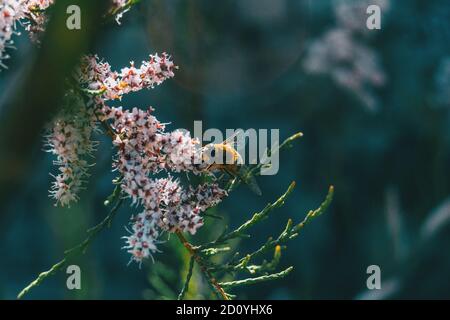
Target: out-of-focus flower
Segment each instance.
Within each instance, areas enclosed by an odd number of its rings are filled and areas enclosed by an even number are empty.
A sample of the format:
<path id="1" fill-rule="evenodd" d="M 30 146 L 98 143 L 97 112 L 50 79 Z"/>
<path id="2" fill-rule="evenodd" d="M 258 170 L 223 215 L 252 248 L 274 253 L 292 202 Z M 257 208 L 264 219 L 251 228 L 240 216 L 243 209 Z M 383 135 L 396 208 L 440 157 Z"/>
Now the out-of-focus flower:
<path id="1" fill-rule="evenodd" d="M 384 85 L 386 81 L 386 76 L 380 64 L 378 54 L 362 42 L 362 39 L 369 34 L 366 25 L 367 16 L 366 11 L 367 7 L 371 4 L 376 4 L 380 5 L 381 9 L 388 9 L 390 3 L 386 0 L 368 1 L 357 2 L 351 1 L 336 1 L 335 12 L 337 23 L 337 27 L 326 32 L 323 36 L 316 40 L 312 41 L 308 49 L 303 63 L 303 67 L 306 72 L 312 74 L 325 74 L 330 76 L 333 81 L 341 87 L 346 89 L 353 93 L 369 110 L 375 110 L 377 107 L 377 100 L 373 93 L 373 89 Z"/>
<path id="2" fill-rule="evenodd" d="M 322 38 L 312 43 L 303 64 L 305 71 L 312 74 L 328 74 L 338 85 L 351 91 L 371 110 L 376 109 L 376 101 L 371 92 L 371 87 L 379 87 L 385 84 L 385 75 L 383 71 L 379 66 L 378 57 L 376 53 L 366 46 L 353 40 L 350 31 L 343 29 L 329 30 Z"/>
<path id="3" fill-rule="evenodd" d="M 45 31 L 45 27 L 48 20 L 48 16 L 44 11 L 53 4 L 55 0 L 27 0 L 27 8 L 26 15 L 27 19 L 24 23 L 26 29 L 29 33 L 30 39 L 34 42 L 39 42 L 40 35 Z"/>
<path id="4" fill-rule="evenodd" d="M 358 32 L 363 34 L 367 34 L 371 31 L 366 27 L 366 21 L 368 17 L 366 10 L 371 5 L 378 5 L 382 13 L 387 12 L 390 8 L 390 0 L 360 0 L 356 1 L 352 0 L 335 0 L 334 10 L 336 21 L 338 26 L 350 31 L 354 32 Z"/>
<path id="5" fill-rule="evenodd" d="M 443 58 L 439 65 L 435 80 L 436 86 L 436 99 L 439 105 L 444 106 L 450 107 L 450 56 Z"/>
<path id="6" fill-rule="evenodd" d="M 5 52 L 7 48 L 13 48 L 13 42 L 12 38 L 14 34 L 19 34 L 16 30 L 17 24 L 21 24 L 29 34 L 30 38 L 33 42 L 39 42 L 40 35 L 45 31 L 45 27 L 49 17 L 46 11 L 54 2 L 54 0 L 0 0 L 0 68 L 6 68 L 6 65 L 1 61 L 8 59 L 9 55 Z M 116 21 L 119 23 L 122 16 L 125 12 L 129 10 L 129 6 L 134 2 L 131 0 L 111 0 L 111 9 L 110 13 L 116 17 Z"/>
<path id="7" fill-rule="evenodd" d="M 116 15 L 115 16 L 116 21 L 120 26 L 120 21 L 122 18 L 124 13 L 126 13 L 129 9 L 127 7 L 130 2 L 132 2 L 132 0 L 112 0 L 112 5 L 110 11 L 111 12 Z"/>

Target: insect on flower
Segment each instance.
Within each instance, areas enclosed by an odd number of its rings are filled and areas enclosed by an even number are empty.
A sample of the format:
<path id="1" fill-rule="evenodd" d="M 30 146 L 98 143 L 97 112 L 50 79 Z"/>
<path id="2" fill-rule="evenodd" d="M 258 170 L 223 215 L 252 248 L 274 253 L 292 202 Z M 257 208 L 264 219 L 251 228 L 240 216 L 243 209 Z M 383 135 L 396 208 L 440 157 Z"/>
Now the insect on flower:
<path id="1" fill-rule="evenodd" d="M 211 172 L 220 171 L 228 174 L 234 178 L 238 178 L 244 182 L 249 188 L 253 192 L 259 196 L 263 194 L 262 193 L 253 175 L 251 175 L 241 155 L 238 150 L 245 147 L 246 139 L 235 139 L 240 132 L 236 132 L 236 133 L 220 143 L 212 143 L 207 145 L 202 148 L 202 161 L 208 164 L 204 171 Z M 237 145 L 241 143 L 241 147 Z"/>

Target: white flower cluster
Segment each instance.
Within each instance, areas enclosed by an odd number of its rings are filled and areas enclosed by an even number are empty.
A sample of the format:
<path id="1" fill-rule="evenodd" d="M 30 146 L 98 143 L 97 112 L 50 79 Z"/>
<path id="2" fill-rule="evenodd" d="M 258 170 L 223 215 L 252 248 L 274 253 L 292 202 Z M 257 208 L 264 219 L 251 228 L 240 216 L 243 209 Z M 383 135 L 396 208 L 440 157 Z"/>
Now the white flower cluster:
<path id="1" fill-rule="evenodd" d="M 228 194 L 216 184 L 203 184 L 194 189 L 191 186 L 187 191 L 181 187 L 178 181 L 171 178 L 163 178 L 148 181 L 148 184 L 143 188 L 149 188 L 145 200 L 146 204 L 144 207 L 144 211 L 132 218 L 132 230 L 130 235 L 125 237 L 126 241 L 126 248 L 131 255 L 131 259 L 137 262 L 141 262 L 145 258 L 152 257 L 152 253 L 158 251 L 157 247 L 159 234 L 159 230 L 170 232 L 180 231 L 195 234 L 198 228 L 203 225 L 203 220 L 200 214 L 210 207 L 215 206 Z"/>
<path id="2" fill-rule="evenodd" d="M 158 238 L 161 232 L 188 232 L 193 234 L 204 224 L 200 214 L 208 208 L 217 204 L 228 194 L 215 183 L 208 183 L 195 187 L 183 188 L 179 181 L 172 178 L 170 172 L 189 172 L 196 174 L 203 173 L 208 164 L 201 161 L 201 146 L 198 139 L 193 139 L 187 131 L 177 130 L 170 132 L 165 132 L 165 125 L 157 120 L 151 107 L 146 110 L 135 108 L 128 110 L 121 107 L 111 107 L 105 104 L 111 100 L 120 99 L 125 94 L 147 88 L 151 88 L 174 76 L 173 71 L 176 67 L 166 53 L 160 56 L 152 55 L 137 68 L 132 64 L 118 72 L 112 71 L 109 64 L 100 60 L 95 56 L 87 56 L 83 58 L 76 76 L 82 91 L 92 95 L 87 107 L 79 94 L 80 102 L 86 113 L 91 110 L 85 122 L 72 118 L 78 115 L 80 110 L 72 110 L 71 116 L 63 114 L 55 120 L 49 139 L 50 151 L 58 156 L 57 163 L 60 167 L 61 174 L 57 176 L 51 194 L 63 206 L 77 199 L 76 193 L 80 188 L 81 182 L 86 175 L 87 162 L 82 159 L 94 149 L 89 145 L 90 134 L 96 127 L 99 120 L 107 127 L 117 151 L 113 164 L 113 169 L 119 171 L 121 191 L 130 199 L 133 205 L 142 207 L 143 211 L 132 219 L 132 234 L 126 237 L 126 247 L 132 256 L 132 260 L 141 261 L 157 251 Z M 169 173 L 167 178 L 154 178 L 154 174 Z"/>
<path id="3" fill-rule="evenodd" d="M 161 56 L 157 55 L 150 55 L 149 60 L 143 62 L 139 68 L 134 67 L 134 62 L 130 62 L 130 67 L 123 68 L 119 72 L 111 70 L 111 66 L 106 62 L 101 61 L 97 56 L 86 56 L 83 60 L 78 75 L 80 83 L 90 90 L 98 91 L 102 92 L 101 98 L 105 101 L 110 100 L 119 99 L 126 93 L 138 91 L 145 88 L 152 88 L 156 85 L 160 84 L 165 80 L 174 76 L 174 71 L 176 67 L 165 52 Z"/>
<path id="4" fill-rule="evenodd" d="M 71 91 L 66 97 L 64 104 L 67 105 L 54 120 L 47 138 L 48 151 L 57 156 L 55 164 L 59 166 L 60 173 L 55 178 L 50 194 L 60 206 L 65 206 L 77 200 L 77 195 L 87 174 L 88 165 L 85 159 L 93 150 L 94 143 L 90 140 L 92 131 L 97 127 L 97 116 L 106 121 L 114 118 L 113 125 L 118 134 L 115 138 L 114 143 L 117 147 L 122 158 L 131 156 L 143 166 L 141 174 L 148 175 L 152 172 L 157 172 L 167 166 L 176 171 L 194 169 L 188 165 L 187 152 L 192 153 L 193 147 L 196 141 L 187 136 L 181 136 L 176 132 L 169 135 L 157 133 L 165 128 L 148 112 L 134 108 L 132 112 L 118 108 L 110 108 L 105 105 L 105 101 L 113 99 L 120 99 L 124 94 L 159 84 L 166 79 L 173 76 L 174 65 L 167 55 L 163 54 L 161 58 L 157 55 L 150 57 L 149 61 L 143 62 L 139 70 L 132 66 L 117 72 L 111 71 L 110 64 L 103 62 L 99 62 L 97 56 L 87 56 L 82 59 L 81 66 L 77 72 L 79 85 L 89 89 L 102 91 L 102 95 L 95 95 L 93 106 L 85 102 L 79 93 Z M 125 173 L 128 168 L 116 163 L 121 173 Z M 137 153 L 125 155 L 132 150 L 128 146 L 135 148 Z M 159 151 L 163 148 L 165 152 L 163 157 Z M 173 136 L 177 138 L 177 143 L 173 143 Z M 152 145 L 152 139 L 158 139 L 154 145 Z M 136 158 L 138 153 L 142 158 Z M 126 145 L 125 150 L 120 147 Z M 141 145 L 144 149 L 138 149 Z"/>
<path id="5" fill-rule="evenodd" d="M 23 18 L 24 14 L 23 9 L 23 1 L 19 0 L 8 0 L 0 2 L 0 67 L 6 68 L 6 66 L 1 62 L 9 57 L 5 52 L 8 47 L 12 47 L 13 43 L 11 39 L 14 33 L 16 33 L 15 28 L 19 20 Z"/>
<path id="6" fill-rule="evenodd" d="M 7 48 L 13 48 L 13 42 L 12 38 L 14 34 L 19 34 L 16 30 L 17 24 L 22 24 L 33 42 L 39 42 L 39 36 L 45 29 L 48 16 L 44 11 L 53 4 L 55 0 L 0 0 L 0 68 L 6 68 L 6 65 L 1 61 L 8 59 L 9 55 L 5 52 Z M 126 7 L 130 4 L 130 0 L 111 0 L 111 6 L 110 13 L 114 14 L 118 23 L 125 12 L 130 9 Z"/>
<path id="7" fill-rule="evenodd" d="M 56 155 L 57 160 L 53 163 L 59 167 L 59 174 L 54 176 L 55 180 L 52 185 L 50 193 L 50 197 L 56 200 L 55 205 L 68 206 L 72 203 L 78 200 L 78 194 L 82 186 L 84 179 L 88 176 L 87 171 L 89 165 L 86 159 L 87 156 L 91 155 L 95 148 L 95 142 L 92 141 L 91 136 L 96 127 L 96 118 L 93 110 L 85 107 L 80 97 L 70 92 L 65 98 L 63 110 L 54 120 L 47 136 L 47 142 L 48 152 Z"/>
<path id="8" fill-rule="evenodd" d="M 114 72 L 108 63 L 99 60 L 97 56 L 87 56 L 83 58 L 76 75 L 80 88 L 68 91 L 61 111 L 52 122 L 47 137 L 47 151 L 56 156 L 55 164 L 59 170 L 51 187 L 50 196 L 56 200 L 55 205 L 67 206 L 78 200 L 78 194 L 87 176 L 88 163 L 86 159 L 95 150 L 95 144 L 92 140 L 92 134 L 97 128 L 99 121 L 106 121 L 113 131 L 113 143 L 117 148 L 117 155 L 112 166 L 120 173 L 122 191 L 131 199 L 133 204 L 142 206 L 144 211 L 132 219 L 132 234 L 126 238 L 128 248 L 133 260 L 140 261 L 157 251 L 158 237 L 161 231 L 172 232 L 179 231 L 194 234 L 204 222 L 200 214 L 208 208 L 217 204 L 228 194 L 215 183 L 207 183 L 194 188 L 190 186 L 186 189 L 171 177 L 155 179 L 150 176 L 162 171 L 171 172 L 191 172 L 195 174 L 202 172 L 206 165 L 199 160 L 200 154 L 199 141 L 190 137 L 190 133 L 179 130 L 165 133 L 165 126 L 152 115 L 152 109 L 144 110 L 136 108 L 129 110 L 107 106 L 106 101 L 120 99 L 125 94 L 153 87 L 174 76 L 175 66 L 168 55 L 164 53 L 160 55 L 152 55 L 137 68 L 132 61 L 130 66 Z M 0 4 L 0 67 L 7 56 L 4 50 L 11 46 L 17 23 L 21 23 L 34 39 L 45 27 L 47 16 L 43 11 L 53 4 L 54 0 L 3 0 Z M 119 17 L 126 11 L 130 1 L 124 0 L 112 0 L 111 13 Z M 93 94 L 90 101 L 86 101 L 79 89 L 88 94 Z"/>
<path id="9" fill-rule="evenodd" d="M 156 250 L 157 239 L 161 230 L 170 232 L 179 231 L 194 233 L 204 223 L 199 214 L 208 208 L 217 204 L 227 193 L 216 184 L 205 184 L 193 189 L 184 190 L 177 180 L 171 178 L 155 179 L 150 178 L 151 175 L 162 171 L 189 171 L 195 173 L 200 173 L 206 164 L 198 160 L 200 156 L 199 140 L 191 138 L 189 133 L 178 130 L 168 133 L 164 132 L 164 125 L 151 115 L 152 109 L 145 111 L 135 108 L 131 111 L 113 107 L 104 106 L 102 112 L 102 120 L 110 121 L 112 128 L 116 134 L 113 142 L 119 152 L 113 166 L 120 172 L 122 178 L 121 187 L 125 194 L 131 199 L 133 204 L 141 205 L 145 210 L 132 220 L 132 234 L 126 238 L 127 243 L 126 247 L 132 255 L 132 259 L 139 261 L 150 256 Z"/>
<path id="10" fill-rule="evenodd" d="M 54 2 L 54 0 L 28 0 L 27 10 L 27 19 L 25 22 L 25 27 L 29 34 L 30 39 L 37 44 L 39 41 L 40 35 L 45 31 L 45 27 L 48 20 L 48 16 L 42 11 L 50 7 Z"/>
<path id="11" fill-rule="evenodd" d="M 136 108 L 129 110 L 123 110 L 122 107 L 112 107 L 104 106 L 102 110 L 101 119 L 104 121 L 110 120 L 115 136 L 113 143 L 117 148 L 118 152 L 118 158 L 116 163 L 116 167 L 126 179 L 128 175 L 134 176 L 136 172 L 140 172 L 142 176 L 147 176 L 151 173 L 157 173 L 163 170 L 168 170 L 177 172 L 188 171 L 195 173 L 200 173 L 204 165 L 200 160 L 200 144 L 198 140 L 190 137 L 190 133 L 186 131 L 177 130 L 168 133 L 164 132 L 165 125 L 159 122 L 151 113 L 154 109 L 150 108 L 146 111 Z M 131 190 L 130 196 L 137 190 Z M 133 203 L 137 199 L 133 199 Z"/>
<path id="12" fill-rule="evenodd" d="M 39 31 L 42 30 L 45 23 L 45 18 L 41 11 L 49 7 L 53 2 L 53 0 L 2 0 L 0 3 L 0 67 L 6 68 L 7 67 L 1 62 L 10 56 L 5 52 L 7 48 L 13 48 L 13 42 L 12 38 L 14 34 L 19 34 L 16 30 L 17 24 L 22 23 L 30 34 L 31 38 L 34 38 L 34 34 Z"/>
<path id="13" fill-rule="evenodd" d="M 372 92 L 374 87 L 380 87 L 384 85 L 386 81 L 386 75 L 380 66 L 378 54 L 363 43 L 360 39 L 368 35 L 368 29 L 366 27 L 366 21 L 367 17 L 366 10 L 370 4 L 376 4 L 380 5 L 381 9 L 388 9 L 390 3 L 386 0 L 368 1 L 338 1 L 335 10 L 335 14 L 337 22 L 337 27 L 329 30 L 320 38 L 312 42 L 307 51 L 303 66 L 306 72 L 313 74 L 327 74 L 340 86 L 348 90 L 357 96 L 364 105 L 370 110 L 375 110 L 377 107 L 377 102 Z"/>
<path id="14" fill-rule="evenodd" d="M 117 12 L 115 16 L 116 16 L 116 21 L 120 26 L 120 21 L 122 18 L 124 13 L 126 13 L 129 9 L 130 8 L 126 8 L 129 3 L 132 0 L 112 0 L 112 3 L 111 12 Z"/>

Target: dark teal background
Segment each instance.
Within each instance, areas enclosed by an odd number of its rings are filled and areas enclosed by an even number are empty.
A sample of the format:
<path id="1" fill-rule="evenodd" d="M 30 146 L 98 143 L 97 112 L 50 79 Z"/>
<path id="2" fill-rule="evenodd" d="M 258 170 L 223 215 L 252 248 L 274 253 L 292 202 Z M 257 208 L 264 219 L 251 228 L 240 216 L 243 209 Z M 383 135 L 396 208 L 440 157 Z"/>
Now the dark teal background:
<path id="1" fill-rule="evenodd" d="M 298 222 L 309 209 L 316 208 L 323 199 L 330 184 L 336 186 L 335 198 L 329 211 L 304 229 L 301 235 L 290 243 L 281 260 L 281 267 L 294 266 L 295 271 L 283 280 L 249 287 L 238 292 L 241 298 L 266 299 L 347 299 L 375 297 L 381 292 L 366 292 L 367 265 L 378 264 L 382 270 L 383 291 L 379 297 L 394 298 L 450 298 L 450 113 L 449 103 L 438 102 L 436 96 L 450 89 L 437 86 L 435 81 L 442 59 L 450 56 L 450 3 L 445 0 L 421 1 L 391 1 L 392 8 L 382 21 L 382 28 L 366 43 L 379 53 L 388 83 L 375 92 L 380 102 L 378 111 L 370 112 L 350 93 L 339 87 L 326 76 L 309 76 L 302 70 L 302 63 L 308 43 L 335 25 L 330 0 L 281 0 L 173 1 L 144 1 L 123 16 L 122 25 L 111 28 L 98 44 L 97 53 L 118 70 L 133 59 L 137 64 L 151 53 L 167 51 L 179 67 L 175 77 L 157 88 L 127 95 L 120 104 L 128 107 L 156 107 L 155 115 L 163 122 L 171 122 L 170 128 L 192 128 L 193 120 L 203 120 L 203 128 L 279 128 L 282 139 L 300 131 L 305 134 L 291 149 L 282 152 L 280 170 L 276 176 L 266 176 L 258 179 L 264 196 L 258 198 L 245 188 L 239 188 L 216 209 L 234 227 L 283 193 L 293 179 L 299 185 L 284 207 L 273 212 L 271 218 L 256 227 L 252 238 L 240 244 L 240 252 L 255 248 L 270 235 L 278 235 L 289 217 Z M 0 225 L 0 298 L 13 299 L 24 286 L 62 257 L 62 252 L 84 238 L 86 229 L 102 219 L 107 212 L 102 203 L 112 189 L 111 180 L 114 176 L 110 169 L 112 150 L 109 140 L 99 137 L 100 141 L 96 161 L 88 187 L 78 204 L 69 209 L 55 208 L 48 196 L 52 158 L 37 147 L 33 154 L 34 166 L 27 182 L 11 201 Z M 82 267 L 83 289 L 74 293 L 65 289 L 65 275 L 61 272 L 32 291 L 28 298 L 70 298 L 121 299 L 162 298 L 155 291 L 153 263 L 127 266 L 129 255 L 121 249 L 129 216 L 137 210 L 126 206 L 121 209 L 111 228 L 102 233 L 86 255 L 76 261 Z M 155 257 L 175 274 L 173 282 L 168 281 L 167 296 L 182 285 L 178 276 L 180 261 L 172 240 Z M 27 58 L 28 40 L 25 33 L 17 42 L 18 50 L 12 52 L 9 69 L 0 73 L 0 89 L 5 90 L 18 65 Z M 223 222 L 211 221 L 192 241 L 201 241 L 222 230 Z M 437 213 L 435 232 L 428 236 L 427 222 L 433 213 Z M 45 75 L 36 75 L 37 81 L 45 81 Z"/>

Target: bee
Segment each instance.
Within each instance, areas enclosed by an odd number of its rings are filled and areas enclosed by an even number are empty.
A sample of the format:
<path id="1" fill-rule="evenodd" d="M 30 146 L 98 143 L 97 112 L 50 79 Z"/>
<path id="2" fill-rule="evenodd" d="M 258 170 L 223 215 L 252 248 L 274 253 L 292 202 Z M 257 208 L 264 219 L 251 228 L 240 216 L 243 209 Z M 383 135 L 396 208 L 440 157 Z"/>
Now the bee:
<path id="1" fill-rule="evenodd" d="M 260 196 L 262 193 L 254 177 L 250 174 L 247 165 L 246 167 L 240 154 L 232 144 L 237 133 L 220 143 L 207 145 L 202 148 L 202 161 L 207 164 L 206 168 L 204 170 L 208 172 L 212 172 L 219 171 L 224 172 L 234 178 L 238 178 L 248 186 L 251 191 Z"/>

